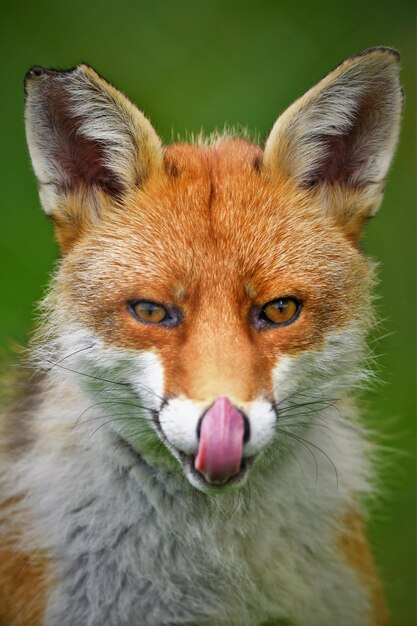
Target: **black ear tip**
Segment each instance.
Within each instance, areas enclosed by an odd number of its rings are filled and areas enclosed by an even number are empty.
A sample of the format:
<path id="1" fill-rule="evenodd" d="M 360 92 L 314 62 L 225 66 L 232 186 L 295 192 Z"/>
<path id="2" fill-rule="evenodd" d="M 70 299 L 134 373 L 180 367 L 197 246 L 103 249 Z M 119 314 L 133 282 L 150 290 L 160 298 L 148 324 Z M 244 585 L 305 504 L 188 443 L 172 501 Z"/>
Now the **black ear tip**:
<path id="1" fill-rule="evenodd" d="M 46 70 L 40 66 L 32 66 L 26 73 L 24 78 L 25 82 L 30 79 L 34 77 L 39 77 L 43 74 L 44 74 Z"/>
<path id="2" fill-rule="evenodd" d="M 400 60 L 401 56 L 400 52 L 396 49 L 389 46 L 380 46 L 375 49 L 376 51 L 380 51 L 381 53 L 385 53 L 392 56 L 393 57 L 398 60 Z"/>
<path id="3" fill-rule="evenodd" d="M 35 65 L 28 69 L 24 77 L 25 84 L 33 78 L 38 78 L 42 76 L 53 76 L 65 75 L 73 73 L 77 71 L 83 65 L 80 65 L 66 69 L 45 68 L 40 66 Z"/>
<path id="4" fill-rule="evenodd" d="M 45 69 L 40 66 L 33 66 L 25 73 L 24 80 L 24 89 L 25 99 L 27 95 L 27 88 L 28 84 L 33 78 L 42 76 L 46 71 Z"/>
<path id="5" fill-rule="evenodd" d="M 362 56 L 366 56 L 370 54 L 385 54 L 389 55 L 393 57 L 397 60 L 400 60 L 400 53 L 397 49 L 387 46 L 383 46 L 381 45 L 376 47 L 368 48 L 362 51 L 357 55 L 358 57 Z"/>
<path id="6" fill-rule="evenodd" d="M 28 69 L 24 77 L 24 88 L 25 96 L 27 95 L 28 85 L 30 81 L 36 78 L 45 77 L 57 77 L 57 76 L 69 74 L 75 71 L 78 67 L 69 68 L 71 69 L 60 70 L 52 68 L 46 68 L 39 66 L 35 65 Z"/>

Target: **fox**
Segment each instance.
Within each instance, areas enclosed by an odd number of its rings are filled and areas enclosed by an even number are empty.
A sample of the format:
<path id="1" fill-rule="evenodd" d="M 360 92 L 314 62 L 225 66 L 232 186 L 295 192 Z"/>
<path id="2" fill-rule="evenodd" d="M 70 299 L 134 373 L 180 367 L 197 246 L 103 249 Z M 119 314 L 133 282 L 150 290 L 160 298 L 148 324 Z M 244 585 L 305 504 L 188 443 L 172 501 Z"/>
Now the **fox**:
<path id="1" fill-rule="evenodd" d="M 383 46 L 367 49 L 341 63 L 279 116 L 263 146 L 232 130 L 164 146 L 149 120 L 130 100 L 85 63 L 64 71 L 33 66 L 25 76 L 25 121 L 28 146 L 43 209 L 52 220 L 61 252 L 27 353 L 13 383 L 14 396 L 2 410 L 0 446 L 0 624 L 10 626 L 385 626 L 389 620 L 382 583 L 370 550 L 366 528 L 370 497 L 376 492 L 375 443 L 359 408 L 358 393 L 372 376 L 367 338 L 375 323 L 372 292 L 376 279 L 376 264 L 361 251 L 361 234 L 381 204 L 386 177 L 398 140 L 403 99 L 397 50 Z"/>

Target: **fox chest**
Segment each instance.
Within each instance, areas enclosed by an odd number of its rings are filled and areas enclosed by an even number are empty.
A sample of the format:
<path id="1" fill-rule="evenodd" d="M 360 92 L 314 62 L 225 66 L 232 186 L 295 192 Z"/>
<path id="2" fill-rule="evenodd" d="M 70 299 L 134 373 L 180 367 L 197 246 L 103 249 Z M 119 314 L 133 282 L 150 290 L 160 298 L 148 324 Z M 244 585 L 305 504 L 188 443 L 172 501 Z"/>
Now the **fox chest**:
<path id="1" fill-rule="evenodd" d="M 286 477 L 282 472 L 274 490 L 261 491 L 262 486 L 252 484 L 252 499 L 244 505 L 235 497 L 223 502 L 202 500 L 197 494 L 174 489 L 174 476 L 169 486 L 144 466 L 127 475 L 113 470 L 110 465 L 92 461 L 89 457 L 66 469 L 67 482 L 48 465 L 47 477 L 53 486 L 47 492 L 42 484 L 35 490 L 40 497 L 32 501 L 36 518 L 37 535 L 43 537 L 41 548 L 52 556 L 54 584 L 48 598 L 44 626 L 259 626 L 266 624 L 291 624 L 299 626 L 365 626 L 366 600 L 351 570 L 336 557 L 328 530 L 334 525 L 326 511 L 317 510 L 321 482 L 315 490 L 306 491 L 301 503 L 287 495 L 298 493 L 284 485 Z M 277 491 L 280 485 L 286 488 L 284 494 Z"/>
<path id="2" fill-rule="evenodd" d="M 189 536 L 159 528 L 158 523 L 151 515 L 147 520 L 122 527 L 107 545 L 100 545 L 96 535 L 94 548 L 88 547 L 89 528 L 75 527 L 70 537 L 71 545 L 57 562 L 59 583 L 50 598 L 46 622 L 47 626 L 83 624 L 89 625 L 140 626 L 226 624 L 261 624 L 282 612 L 277 606 L 277 578 L 274 574 L 274 560 L 263 545 L 253 539 L 252 546 L 246 546 L 237 532 L 225 531 L 223 538 L 221 531 L 202 534 L 190 529 Z M 253 557 L 258 546 L 258 557 Z"/>

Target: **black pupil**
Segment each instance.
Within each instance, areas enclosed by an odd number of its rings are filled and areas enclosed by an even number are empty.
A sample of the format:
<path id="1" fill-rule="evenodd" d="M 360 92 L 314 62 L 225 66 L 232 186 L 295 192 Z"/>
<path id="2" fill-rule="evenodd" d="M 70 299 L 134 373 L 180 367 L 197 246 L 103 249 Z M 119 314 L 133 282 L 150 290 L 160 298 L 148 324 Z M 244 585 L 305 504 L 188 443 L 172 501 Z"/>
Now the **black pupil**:
<path id="1" fill-rule="evenodd" d="M 143 303 L 140 307 L 145 314 L 152 316 L 156 312 L 160 313 L 161 311 L 162 313 L 162 308 L 160 305 L 149 303 Z"/>

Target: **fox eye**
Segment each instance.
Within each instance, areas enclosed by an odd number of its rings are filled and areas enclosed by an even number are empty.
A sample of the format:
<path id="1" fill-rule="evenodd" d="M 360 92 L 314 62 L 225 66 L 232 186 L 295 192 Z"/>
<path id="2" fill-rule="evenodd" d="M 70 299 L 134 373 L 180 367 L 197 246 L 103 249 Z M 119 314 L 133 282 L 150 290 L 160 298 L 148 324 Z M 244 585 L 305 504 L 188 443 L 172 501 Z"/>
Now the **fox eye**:
<path id="1" fill-rule="evenodd" d="M 286 325 L 293 322 L 298 316 L 301 309 L 301 302 L 293 297 L 282 297 L 267 303 L 261 310 L 258 318 L 259 322 L 263 322 L 262 326 L 271 325 L 277 326 Z"/>
<path id="2" fill-rule="evenodd" d="M 176 317 L 169 313 L 166 307 L 158 303 L 146 300 L 135 300 L 137 301 L 130 302 L 128 307 L 132 315 L 139 321 L 143 323 L 154 324 L 174 325 L 177 321 Z"/>

